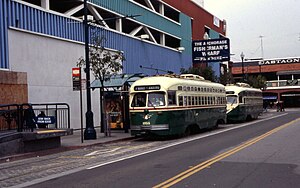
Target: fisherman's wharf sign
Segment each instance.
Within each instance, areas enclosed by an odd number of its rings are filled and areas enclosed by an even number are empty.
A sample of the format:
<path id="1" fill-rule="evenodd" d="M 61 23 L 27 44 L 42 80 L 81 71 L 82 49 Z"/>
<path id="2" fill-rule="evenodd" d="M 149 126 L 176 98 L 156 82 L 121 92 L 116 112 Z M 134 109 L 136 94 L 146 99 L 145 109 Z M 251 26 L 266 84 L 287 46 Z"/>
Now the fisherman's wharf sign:
<path id="1" fill-rule="evenodd" d="M 269 65 L 284 64 L 289 64 L 296 63 L 300 63 L 300 58 L 287 58 L 283 59 L 278 59 L 268 60 L 260 61 L 259 64 L 262 65 Z"/>

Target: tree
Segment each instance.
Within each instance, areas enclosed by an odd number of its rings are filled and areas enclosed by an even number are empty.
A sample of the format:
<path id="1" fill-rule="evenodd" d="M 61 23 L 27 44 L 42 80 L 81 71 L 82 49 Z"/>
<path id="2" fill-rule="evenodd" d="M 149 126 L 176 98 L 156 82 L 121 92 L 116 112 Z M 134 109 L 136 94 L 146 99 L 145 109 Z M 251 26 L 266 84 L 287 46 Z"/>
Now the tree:
<path id="1" fill-rule="evenodd" d="M 101 122 L 101 132 L 104 132 L 104 120 L 105 122 L 104 115 L 103 101 L 104 95 L 104 82 L 110 79 L 112 75 L 117 73 L 121 71 L 123 68 L 121 62 L 125 60 L 125 58 L 122 52 L 120 51 L 114 51 L 114 52 L 107 50 L 104 46 L 106 39 L 107 38 L 102 35 L 100 35 L 99 30 L 97 30 L 92 33 L 91 38 L 91 44 L 89 48 L 89 52 L 90 68 L 95 78 L 99 80 L 101 84 L 100 88 L 100 92 Z M 86 63 L 82 56 L 80 57 L 77 63 L 77 66 L 82 66 Z M 89 70 L 84 70 L 87 71 L 91 71 Z"/>
<path id="2" fill-rule="evenodd" d="M 256 76 L 252 75 L 248 77 L 247 82 L 250 85 L 255 88 L 260 88 L 260 89 L 265 87 L 266 82 L 266 78 L 264 76 L 260 75 Z"/>
<path id="3" fill-rule="evenodd" d="M 230 84 L 234 82 L 233 77 L 231 71 L 228 71 L 227 67 L 225 66 L 223 66 L 223 71 L 221 71 L 220 78 L 219 77 L 219 82 L 224 85 Z"/>
<path id="4" fill-rule="evenodd" d="M 208 67 L 191 67 L 187 69 L 181 68 L 180 72 L 183 74 L 194 74 L 199 75 L 203 77 L 207 80 L 209 80 L 213 82 L 217 81 L 217 77 L 215 76 L 215 72 L 213 71 L 211 66 L 206 66 Z"/>

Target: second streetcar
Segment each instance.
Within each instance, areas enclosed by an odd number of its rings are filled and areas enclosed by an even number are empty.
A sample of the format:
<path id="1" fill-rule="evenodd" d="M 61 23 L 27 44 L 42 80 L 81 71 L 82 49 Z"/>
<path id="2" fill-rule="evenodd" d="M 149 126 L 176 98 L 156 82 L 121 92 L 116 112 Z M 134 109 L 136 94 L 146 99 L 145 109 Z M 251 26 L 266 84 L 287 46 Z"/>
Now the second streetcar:
<path id="1" fill-rule="evenodd" d="M 227 105 L 227 120 L 233 122 L 241 121 L 245 121 L 258 118 L 259 114 L 261 114 L 263 110 L 263 102 L 262 91 L 259 89 L 251 88 L 248 84 L 242 83 L 238 83 L 234 85 L 228 85 L 225 87 L 226 91 Z"/>

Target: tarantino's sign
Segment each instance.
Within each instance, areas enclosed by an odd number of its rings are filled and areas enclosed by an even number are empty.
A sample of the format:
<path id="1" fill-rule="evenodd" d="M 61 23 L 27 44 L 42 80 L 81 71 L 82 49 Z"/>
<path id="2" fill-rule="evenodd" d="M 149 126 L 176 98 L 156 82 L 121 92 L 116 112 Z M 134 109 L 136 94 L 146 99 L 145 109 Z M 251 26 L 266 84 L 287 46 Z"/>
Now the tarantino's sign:
<path id="1" fill-rule="evenodd" d="M 283 64 L 289 64 L 296 63 L 300 63 L 300 58 L 287 58 L 283 59 L 279 59 L 269 60 L 260 61 L 259 64 L 262 65 L 268 65 Z"/>
<path id="2" fill-rule="evenodd" d="M 228 38 L 223 38 L 219 39 L 213 39 L 205 40 L 193 41 L 193 59 L 194 63 L 201 62 L 214 62 L 229 61 L 230 59 L 230 42 Z"/>

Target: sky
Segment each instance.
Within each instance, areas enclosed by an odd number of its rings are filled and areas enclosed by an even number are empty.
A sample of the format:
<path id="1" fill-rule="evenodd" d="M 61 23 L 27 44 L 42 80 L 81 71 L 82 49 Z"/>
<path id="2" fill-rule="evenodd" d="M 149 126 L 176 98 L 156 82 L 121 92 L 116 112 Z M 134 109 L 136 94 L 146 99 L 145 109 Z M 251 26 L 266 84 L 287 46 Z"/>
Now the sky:
<path id="1" fill-rule="evenodd" d="M 240 53 L 243 52 L 246 58 L 250 59 L 263 57 L 265 59 L 279 58 L 296 57 L 300 57 L 300 0 L 204 0 L 204 8 L 212 14 L 222 20 L 226 20 L 227 26 L 227 36 L 230 40 L 231 46 L 231 54 L 232 52 L 231 61 L 241 61 Z"/>

